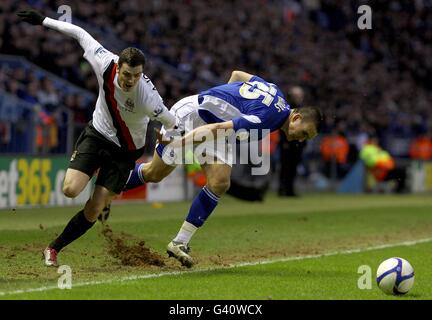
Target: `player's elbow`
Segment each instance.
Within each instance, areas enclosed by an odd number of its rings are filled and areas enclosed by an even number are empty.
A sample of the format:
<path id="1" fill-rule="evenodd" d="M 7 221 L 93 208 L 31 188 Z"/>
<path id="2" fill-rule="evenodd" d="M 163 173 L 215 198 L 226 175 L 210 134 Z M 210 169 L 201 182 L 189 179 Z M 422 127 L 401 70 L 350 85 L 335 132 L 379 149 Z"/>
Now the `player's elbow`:
<path id="1" fill-rule="evenodd" d="M 229 83 L 234 82 L 245 82 L 249 81 L 252 77 L 252 75 L 243 71 L 235 70 L 231 72 L 231 79 L 230 77 Z"/>
<path id="2" fill-rule="evenodd" d="M 231 77 L 230 79 L 232 80 L 232 82 L 239 81 L 240 81 L 240 77 L 241 71 L 235 70 L 233 72 L 232 70 Z"/>
<path id="3" fill-rule="evenodd" d="M 237 70 L 233 70 L 231 74 L 231 77 L 234 77 L 238 75 L 239 71 Z"/>

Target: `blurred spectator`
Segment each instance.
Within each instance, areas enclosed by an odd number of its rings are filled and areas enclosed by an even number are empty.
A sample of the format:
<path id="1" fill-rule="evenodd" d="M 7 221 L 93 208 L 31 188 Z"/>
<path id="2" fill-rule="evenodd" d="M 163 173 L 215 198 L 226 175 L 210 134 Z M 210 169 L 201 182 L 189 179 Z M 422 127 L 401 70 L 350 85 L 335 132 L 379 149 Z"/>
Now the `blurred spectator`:
<path id="1" fill-rule="evenodd" d="M 323 137 L 321 141 L 320 147 L 323 163 L 324 161 L 324 173 L 327 177 L 332 178 L 342 178 L 346 174 L 348 170 L 347 164 L 347 159 L 349 151 L 349 145 L 347 140 L 343 133 L 338 131 L 334 129 L 331 134 Z"/>
<path id="2" fill-rule="evenodd" d="M 373 177 L 377 183 L 392 181 L 396 184 L 393 192 L 401 193 L 405 192 L 406 176 L 406 169 L 403 167 L 397 167 L 395 162 L 391 155 L 385 150 L 380 147 L 376 138 L 371 138 L 369 142 L 364 145 L 360 153 L 360 158 L 364 163 L 371 177 Z"/>
<path id="3" fill-rule="evenodd" d="M 6 122 L 0 121 L 0 144 L 2 147 L 2 148 L 6 149 L 6 145 L 10 142 L 11 137 L 10 130 L 10 123 Z"/>
<path id="4" fill-rule="evenodd" d="M 51 80 L 45 77 L 42 81 L 42 85 L 40 89 L 37 93 L 38 100 L 40 104 L 44 106 L 48 105 L 57 106 L 59 105 L 59 100 L 60 100 L 56 90 Z"/>
<path id="5" fill-rule="evenodd" d="M 418 160 L 431 160 L 432 158 L 432 136 L 431 132 L 429 132 L 419 136 L 413 140 L 410 146 L 410 155 L 411 159 Z"/>
<path id="6" fill-rule="evenodd" d="M 83 129 L 91 118 L 91 116 L 93 109 L 88 108 L 83 99 L 80 95 L 75 94 L 75 95 L 70 94 L 65 97 L 64 107 L 68 110 L 72 112 L 73 116 L 74 129 L 73 136 L 74 143 L 78 137 L 81 133 Z"/>
<path id="7" fill-rule="evenodd" d="M 31 81 L 26 88 L 26 90 L 23 90 L 23 93 L 19 95 L 19 97 L 27 102 L 34 104 L 40 103 L 38 98 L 39 94 L 39 87 L 40 89 L 39 81 Z"/>
<path id="8" fill-rule="evenodd" d="M 48 104 L 38 109 L 37 115 L 37 119 L 35 140 L 36 148 L 38 153 L 44 153 L 52 152 L 58 145 L 58 126 L 55 111 L 55 106 Z"/>

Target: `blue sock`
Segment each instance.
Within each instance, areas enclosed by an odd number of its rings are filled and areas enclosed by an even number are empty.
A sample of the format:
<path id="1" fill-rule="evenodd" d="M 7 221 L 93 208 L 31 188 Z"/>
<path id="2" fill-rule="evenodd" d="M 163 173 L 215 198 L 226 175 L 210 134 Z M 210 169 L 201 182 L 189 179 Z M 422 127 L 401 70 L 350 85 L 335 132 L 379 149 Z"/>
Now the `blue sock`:
<path id="1" fill-rule="evenodd" d="M 216 207 L 218 203 L 219 197 L 212 192 L 205 186 L 195 198 L 192 204 L 187 217 L 186 216 L 186 221 L 192 224 L 197 227 L 201 227 Z"/>
<path id="2" fill-rule="evenodd" d="M 136 164 L 134 169 L 131 174 L 127 182 L 125 188 L 124 186 L 123 191 L 125 191 L 136 188 L 145 184 L 144 178 L 142 175 L 141 167 L 145 164 L 143 163 L 140 164 Z"/>

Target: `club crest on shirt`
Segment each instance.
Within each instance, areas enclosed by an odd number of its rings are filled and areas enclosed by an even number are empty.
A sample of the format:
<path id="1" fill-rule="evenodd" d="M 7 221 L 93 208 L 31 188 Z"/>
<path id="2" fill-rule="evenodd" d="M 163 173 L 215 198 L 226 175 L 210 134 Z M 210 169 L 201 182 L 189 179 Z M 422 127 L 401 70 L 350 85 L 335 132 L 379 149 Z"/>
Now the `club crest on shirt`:
<path id="1" fill-rule="evenodd" d="M 135 106 L 133 100 L 129 98 L 128 98 L 125 103 L 125 111 L 130 112 L 132 112 L 133 114 Z"/>

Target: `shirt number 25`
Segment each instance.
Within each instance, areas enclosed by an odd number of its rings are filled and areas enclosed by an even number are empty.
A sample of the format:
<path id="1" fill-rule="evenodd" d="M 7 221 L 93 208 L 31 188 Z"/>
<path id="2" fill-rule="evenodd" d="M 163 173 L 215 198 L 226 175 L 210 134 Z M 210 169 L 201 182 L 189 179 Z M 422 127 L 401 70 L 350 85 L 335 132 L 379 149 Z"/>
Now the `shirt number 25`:
<path id="1" fill-rule="evenodd" d="M 257 99 L 263 97 L 262 103 L 267 106 L 271 105 L 277 93 L 277 89 L 274 87 L 258 81 L 254 81 L 252 82 L 247 82 L 242 85 L 239 90 L 241 96 L 247 99 Z"/>

